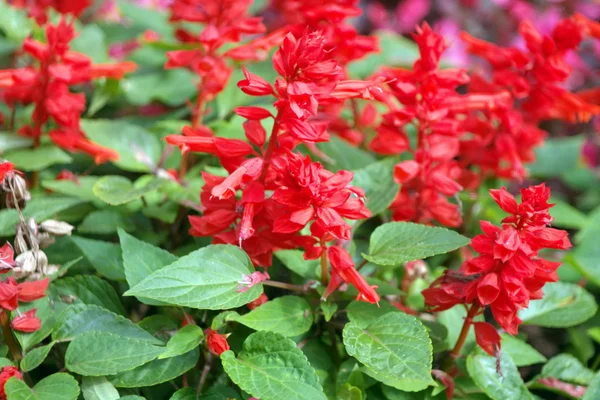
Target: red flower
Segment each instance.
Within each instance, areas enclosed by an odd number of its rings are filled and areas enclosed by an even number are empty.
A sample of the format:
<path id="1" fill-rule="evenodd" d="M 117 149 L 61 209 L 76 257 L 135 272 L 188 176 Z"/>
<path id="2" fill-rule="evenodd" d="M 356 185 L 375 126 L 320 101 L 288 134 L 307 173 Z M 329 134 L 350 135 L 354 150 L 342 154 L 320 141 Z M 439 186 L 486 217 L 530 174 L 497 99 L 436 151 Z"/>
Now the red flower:
<path id="1" fill-rule="evenodd" d="M 6 400 L 5 385 L 8 380 L 13 377 L 22 380 L 22 375 L 17 367 L 11 366 L 3 366 L 0 372 L 0 400 Z"/>
<path id="2" fill-rule="evenodd" d="M 16 265 L 14 259 L 14 251 L 11 244 L 7 242 L 2 246 L 0 248 L 0 273 L 5 273 L 12 269 Z"/>
<path id="3" fill-rule="evenodd" d="M 331 267 L 331 278 L 328 286 L 323 294 L 323 298 L 326 298 L 338 288 L 342 282 L 345 282 L 354 285 L 359 292 L 356 300 L 379 304 L 380 296 L 375 292 L 376 286 L 370 286 L 354 267 L 354 263 L 348 253 L 338 246 L 332 246 L 327 249 L 327 254 Z"/>
<path id="4" fill-rule="evenodd" d="M 484 322 L 474 322 L 474 326 L 476 341 L 479 346 L 491 356 L 497 356 L 501 346 L 501 338 L 494 326 L 488 323 Z"/>
<path id="5" fill-rule="evenodd" d="M 229 345 L 225 336 L 220 334 L 216 331 L 209 328 L 209 329 L 205 330 L 205 334 L 206 338 L 207 346 L 210 352 L 216 356 L 220 356 L 224 352 L 230 349 Z"/>
<path id="6" fill-rule="evenodd" d="M 37 309 L 33 309 L 28 311 L 23 315 L 18 316 L 11 321 L 11 327 L 15 330 L 28 333 L 36 331 L 41 328 L 41 323 L 40 319 L 35 316 Z"/>
<path id="7" fill-rule="evenodd" d="M 248 303 L 247 306 L 250 310 L 253 310 L 258 307 L 265 303 L 269 300 L 266 294 L 264 293 L 262 293 L 258 298 Z"/>
<path id="8" fill-rule="evenodd" d="M 21 283 L 17 285 L 18 291 L 18 300 L 21 302 L 31 302 L 41 298 L 45 297 L 46 293 L 49 283 L 49 278 L 45 278 L 37 281 L 29 281 Z"/>
<path id="9" fill-rule="evenodd" d="M 502 227 L 497 227 L 486 221 L 481 221 L 481 227 L 484 233 L 473 238 L 470 246 L 479 253 L 478 257 L 466 261 L 458 271 L 447 271 L 427 289 L 423 291 L 426 303 L 436 311 L 446 310 L 457 304 L 469 304 L 477 308 L 489 306 L 495 319 L 505 331 L 515 335 L 521 322 L 517 315 L 519 310 L 528 306 L 530 300 L 540 299 L 544 296 L 542 289 L 545 283 L 557 281 L 556 270 L 560 264 L 540 258 L 537 252 L 546 248 L 565 250 L 571 246 L 566 232 L 548 227 L 552 220 L 548 210 L 553 206 L 548 203 L 551 191 L 542 184 L 522 189 L 522 200 L 519 204 L 504 188 L 491 191 L 492 196 L 502 209 L 511 215 L 504 219 Z M 480 334 L 490 339 L 489 328 L 480 327 Z M 491 346 L 485 350 L 491 352 Z"/>
<path id="10" fill-rule="evenodd" d="M 5 176 L 9 174 L 14 172 L 14 164 L 6 161 L 2 161 L 4 162 L 0 162 L 0 183 L 2 182 Z"/>
<path id="11" fill-rule="evenodd" d="M 15 310 L 18 306 L 18 294 L 19 292 L 16 281 L 13 277 L 9 277 L 4 281 L 0 283 L 0 308 L 4 310 Z"/>

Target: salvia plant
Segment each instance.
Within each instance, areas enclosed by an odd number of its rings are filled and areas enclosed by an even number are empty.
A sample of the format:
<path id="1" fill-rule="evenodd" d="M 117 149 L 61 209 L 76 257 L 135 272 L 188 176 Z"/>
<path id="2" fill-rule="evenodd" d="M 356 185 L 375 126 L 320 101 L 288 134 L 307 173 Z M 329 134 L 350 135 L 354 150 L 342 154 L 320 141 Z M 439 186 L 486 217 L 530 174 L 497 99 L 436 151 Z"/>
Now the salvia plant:
<path id="1" fill-rule="evenodd" d="M 600 293 L 600 183 L 598 125 L 600 110 L 598 78 L 600 26 L 592 9 L 575 4 L 550 24 L 520 19 L 509 43 L 467 26 L 451 40 L 433 23 L 418 21 L 411 36 L 361 27 L 358 0 L 177 0 L 165 1 L 1 0 L 0 5 L 0 305 L 0 400 L 193 400 L 249 400 L 600 399 L 600 323 L 596 298 Z M 394 17 L 404 24 L 429 13 L 431 2 L 403 1 L 397 9 L 416 14 Z M 371 25 L 390 25 L 385 6 L 375 2 L 368 7 Z M 465 51 L 462 64 L 449 56 L 455 46 Z M 516 6 L 501 2 L 515 17 Z"/>

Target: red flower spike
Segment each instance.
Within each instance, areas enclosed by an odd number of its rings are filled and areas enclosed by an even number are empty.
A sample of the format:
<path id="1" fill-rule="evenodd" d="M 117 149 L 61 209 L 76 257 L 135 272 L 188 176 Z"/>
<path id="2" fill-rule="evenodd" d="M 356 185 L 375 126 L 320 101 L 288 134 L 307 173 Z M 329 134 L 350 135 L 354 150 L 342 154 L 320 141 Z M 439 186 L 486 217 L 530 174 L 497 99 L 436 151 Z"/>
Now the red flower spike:
<path id="1" fill-rule="evenodd" d="M 3 366 L 0 372 L 0 400 L 5 400 L 7 399 L 5 391 L 5 384 L 10 378 L 14 378 L 22 380 L 22 375 L 18 368 L 13 366 Z"/>
<path id="2" fill-rule="evenodd" d="M 5 273 L 14 268 L 16 264 L 14 258 L 14 251 L 12 246 L 8 241 L 2 246 L 0 248 L 0 274 Z M 1 183 L 1 178 L 0 181 Z"/>
<path id="3" fill-rule="evenodd" d="M 33 309 L 28 311 L 23 315 L 17 317 L 13 319 L 11 323 L 11 327 L 15 330 L 28 333 L 36 331 L 41 328 L 41 323 L 40 319 L 35 316 L 37 309 Z"/>
<path id="4" fill-rule="evenodd" d="M 216 356 L 220 356 L 224 352 L 230 349 L 230 347 L 225 336 L 220 334 L 216 331 L 209 328 L 209 329 L 205 330 L 205 334 L 207 346 L 209 351 Z"/>

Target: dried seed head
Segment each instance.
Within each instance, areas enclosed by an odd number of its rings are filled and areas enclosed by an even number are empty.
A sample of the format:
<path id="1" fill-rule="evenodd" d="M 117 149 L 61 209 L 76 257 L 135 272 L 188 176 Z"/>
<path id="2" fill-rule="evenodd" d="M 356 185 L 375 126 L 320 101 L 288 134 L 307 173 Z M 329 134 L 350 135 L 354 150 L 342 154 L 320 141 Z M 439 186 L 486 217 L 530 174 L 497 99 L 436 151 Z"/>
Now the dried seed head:
<path id="1" fill-rule="evenodd" d="M 36 271 L 45 271 L 48 267 L 48 261 L 47 257 L 44 252 L 40 250 L 35 251 L 33 250 L 24 252 L 16 257 L 15 261 L 17 265 L 13 270 L 13 274 L 17 280 L 28 276 Z"/>
<path id="2" fill-rule="evenodd" d="M 46 248 L 53 244 L 56 240 L 55 237 L 48 233 L 44 232 L 40 232 L 37 237 L 39 243 L 39 247 L 42 248 Z"/>
<path id="3" fill-rule="evenodd" d="M 39 224 L 39 229 L 44 232 L 48 233 L 55 236 L 62 236 L 71 235 L 71 233 L 74 228 L 73 226 L 65 222 L 53 220 L 48 220 Z"/>
<path id="4" fill-rule="evenodd" d="M 29 247 L 21 229 L 20 230 L 18 226 L 14 242 L 14 247 L 17 254 L 20 254 L 26 252 L 29 248 Z"/>

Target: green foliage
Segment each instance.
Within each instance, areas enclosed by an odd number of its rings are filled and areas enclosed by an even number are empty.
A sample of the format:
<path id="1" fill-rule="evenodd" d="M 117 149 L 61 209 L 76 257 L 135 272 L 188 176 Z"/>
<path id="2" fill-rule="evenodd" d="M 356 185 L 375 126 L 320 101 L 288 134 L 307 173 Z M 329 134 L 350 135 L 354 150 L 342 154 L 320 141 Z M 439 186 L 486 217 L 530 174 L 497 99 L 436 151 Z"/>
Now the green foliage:
<path id="1" fill-rule="evenodd" d="M 12 400 L 75 400 L 79 397 L 80 390 L 79 386 L 75 378 L 68 374 L 64 373 L 56 373 L 45 378 L 39 381 L 33 388 L 29 388 L 26 383 L 21 380 L 14 378 L 9 379 L 4 389 L 8 398 Z"/>
<path id="2" fill-rule="evenodd" d="M 373 231 L 371 236 L 368 255 L 363 253 L 363 257 L 369 261 L 378 265 L 391 267 L 400 265 L 405 262 L 422 259 L 451 251 L 468 244 L 470 239 L 444 228 L 435 227 L 403 222 L 393 222 L 382 225 Z"/>

